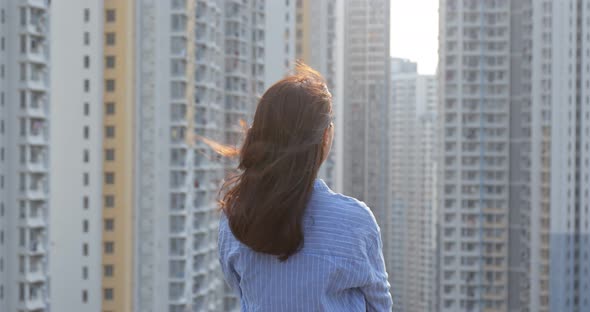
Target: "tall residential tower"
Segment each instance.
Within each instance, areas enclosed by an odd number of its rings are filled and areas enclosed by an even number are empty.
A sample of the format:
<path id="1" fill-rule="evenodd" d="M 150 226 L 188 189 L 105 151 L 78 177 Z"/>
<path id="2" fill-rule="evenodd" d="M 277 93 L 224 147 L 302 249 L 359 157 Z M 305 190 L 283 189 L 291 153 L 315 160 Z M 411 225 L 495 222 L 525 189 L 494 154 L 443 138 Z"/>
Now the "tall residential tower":
<path id="1" fill-rule="evenodd" d="M 1 1 L 0 6 L 0 309 L 8 311 L 25 311 L 45 312 L 50 310 L 49 291 L 49 273 L 50 227 L 49 168 L 50 140 L 49 69 L 50 7 L 46 1 Z M 78 274 L 82 273 L 78 267 Z"/>
<path id="2" fill-rule="evenodd" d="M 343 124 L 344 72 L 343 60 L 344 54 L 344 13 L 345 1 L 339 0 L 318 1 L 300 0 L 296 4 L 296 57 L 322 74 L 332 95 L 335 130 L 335 137 L 329 157 L 321 166 L 319 176 L 333 189 L 338 192 L 342 192 L 343 173 L 342 168 Z"/>
<path id="3" fill-rule="evenodd" d="M 434 293 L 435 220 L 436 210 L 436 163 L 437 95 L 435 76 L 417 75 L 417 64 L 406 60 L 393 58 L 391 62 L 390 140 L 392 212 L 390 246 L 387 263 L 389 271 L 394 307 L 393 312 L 422 312 L 433 311 L 435 298 Z"/>
<path id="4" fill-rule="evenodd" d="M 344 41 L 342 46 L 344 70 L 342 117 L 339 122 L 343 124 L 342 165 L 342 174 L 343 192 L 367 203 L 374 213 L 381 228 L 383 240 L 383 249 L 388 255 L 390 240 L 391 214 L 389 180 L 389 121 L 390 55 L 389 51 L 390 33 L 390 0 L 350 0 L 344 2 Z"/>
<path id="5" fill-rule="evenodd" d="M 590 18 L 590 11 L 585 0 L 556 1 L 534 0 L 470 1 L 440 1 L 440 51 L 439 60 L 441 132 L 441 166 L 439 230 L 439 307 L 441 311 L 455 311 L 460 308 L 469 311 L 584 311 L 589 309 L 590 263 L 588 245 L 590 216 L 588 212 L 590 185 L 588 181 L 590 154 L 590 118 L 587 88 L 590 84 L 589 33 L 585 26 Z"/>

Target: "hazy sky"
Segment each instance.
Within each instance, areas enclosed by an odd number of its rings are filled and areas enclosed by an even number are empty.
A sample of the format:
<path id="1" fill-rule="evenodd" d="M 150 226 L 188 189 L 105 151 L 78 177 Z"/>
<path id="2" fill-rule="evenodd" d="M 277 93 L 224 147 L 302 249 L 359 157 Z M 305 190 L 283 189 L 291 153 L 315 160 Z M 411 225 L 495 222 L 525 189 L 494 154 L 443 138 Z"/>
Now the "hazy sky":
<path id="1" fill-rule="evenodd" d="M 439 0 L 391 0 L 391 47 L 390 52 L 392 56 L 397 57 L 407 58 L 418 63 L 418 71 L 422 74 L 435 74 L 437 64 L 438 34 L 438 4 Z"/>

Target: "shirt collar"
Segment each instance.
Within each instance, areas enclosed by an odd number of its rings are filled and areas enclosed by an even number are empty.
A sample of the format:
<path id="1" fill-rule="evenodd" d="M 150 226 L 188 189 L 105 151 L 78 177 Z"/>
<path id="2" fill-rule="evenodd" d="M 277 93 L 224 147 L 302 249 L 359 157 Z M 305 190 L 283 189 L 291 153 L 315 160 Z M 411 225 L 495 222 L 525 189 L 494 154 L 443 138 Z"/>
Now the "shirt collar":
<path id="1" fill-rule="evenodd" d="M 317 178 L 314 182 L 314 190 L 323 191 L 328 191 L 330 190 L 328 186 L 326 184 L 322 179 Z"/>

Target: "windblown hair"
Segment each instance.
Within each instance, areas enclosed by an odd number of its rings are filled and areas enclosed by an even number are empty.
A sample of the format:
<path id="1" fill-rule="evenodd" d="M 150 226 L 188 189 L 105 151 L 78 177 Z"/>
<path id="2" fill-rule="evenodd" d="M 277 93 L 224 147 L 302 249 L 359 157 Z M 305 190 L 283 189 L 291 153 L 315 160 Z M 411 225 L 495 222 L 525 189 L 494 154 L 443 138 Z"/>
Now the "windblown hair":
<path id="1" fill-rule="evenodd" d="M 239 151 L 238 174 L 226 180 L 222 188 L 221 208 L 227 217 L 230 228 L 237 239 L 255 251 L 268 254 L 275 255 L 282 261 L 286 260 L 302 247 L 304 239 L 302 225 L 302 220 L 313 189 L 313 185 L 323 159 L 323 141 L 325 130 L 330 126 L 332 118 L 332 109 L 331 96 L 321 75 L 306 65 L 299 63 L 295 73 L 277 82 L 266 91 L 259 101 L 251 128 L 247 130 L 243 145 Z"/>

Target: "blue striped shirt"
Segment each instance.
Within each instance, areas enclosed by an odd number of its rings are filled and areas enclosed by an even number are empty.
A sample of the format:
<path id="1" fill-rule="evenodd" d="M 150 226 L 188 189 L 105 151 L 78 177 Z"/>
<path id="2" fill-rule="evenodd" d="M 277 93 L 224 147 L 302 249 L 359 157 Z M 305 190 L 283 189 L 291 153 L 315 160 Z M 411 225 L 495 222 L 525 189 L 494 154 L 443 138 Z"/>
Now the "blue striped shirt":
<path id="1" fill-rule="evenodd" d="M 301 250 L 282 263 L 274 256 L 256 252 L 241 243 L 233 236 L 225 216 L 221 218 L 219 232 L 219 253 L 221 266 L 226 280 L 240 298 L 242 312 L 257 312 L 348 311 L 391 311 L 392 304 L 382 252 L 382 245 L 379 228 L 372 213 L 364 203 L 352 198 L 332 192 L 323 181 L 319 179 L 314 182 L 314 189 L 304 216 L 304 244 Z"/>

